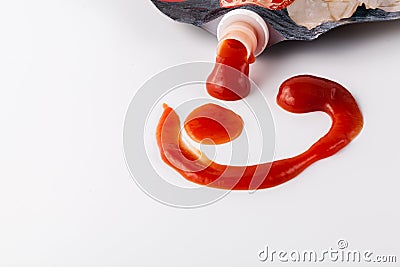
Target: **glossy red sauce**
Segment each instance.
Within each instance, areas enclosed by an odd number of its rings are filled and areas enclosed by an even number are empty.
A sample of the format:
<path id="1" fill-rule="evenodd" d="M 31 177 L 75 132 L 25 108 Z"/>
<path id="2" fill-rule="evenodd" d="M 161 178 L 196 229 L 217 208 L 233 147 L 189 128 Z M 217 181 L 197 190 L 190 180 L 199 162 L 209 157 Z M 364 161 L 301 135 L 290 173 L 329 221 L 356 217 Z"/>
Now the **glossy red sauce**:
<path id="1" fill-rule="evenodd" d="M 241 117 L 232 111 L 230 110 L 215 104 L 205 104 L 195 109 L 189 114 L 184 123 L 184 127 L 188 135 L 194 140 L 200 143 L 207 144 L 221 144 L 229 142 L 237 138 L 241 133 L 243 129 L 243 121 Z"/>
<path id="2" fill-rule="evenodd" d="M 240 41 L 229 39 L 223 42 L 219 47 L 217 54 L 215 66 L 208 78 L 207 81 L 206 87 L 209 94 L 214 97 L 223 100 L 238 100 L 247 96 L 250 91 L 250 82 L 248 78 L 249 72 L 249 65 L 255 61 L 254 56 L 249 56 L 246 48 Z"/>
<path id="3" fill-rule="evenodd" d="M 178 116 L 172 108 L 164 104 L 164 111 L 158 124 L 156 136 L 162 160 L 188 180 L 198 184 L 221 189 L 246 190 L 251 190 L 267 188 L 279 185 L 292 179 L 313 163 L 319 160 L 333 155 L 352 141 L 360 132 L 363 126 L 363 117 L 354 98 L 344 87 L 330 80 L 307 75 L 303 75 L 287 79 L 280 87 L 276 102 L 285 110 L 295 113 L 304 113 L 318 111 L 326 112 L 332 118 L 332 125 L 329 131 L 306 151 L 294 157 L 250 166 L 234 166 L 218 164 L 205 157 L 200 151 L 183 142 L 180 136 L 180 121 Z"/>

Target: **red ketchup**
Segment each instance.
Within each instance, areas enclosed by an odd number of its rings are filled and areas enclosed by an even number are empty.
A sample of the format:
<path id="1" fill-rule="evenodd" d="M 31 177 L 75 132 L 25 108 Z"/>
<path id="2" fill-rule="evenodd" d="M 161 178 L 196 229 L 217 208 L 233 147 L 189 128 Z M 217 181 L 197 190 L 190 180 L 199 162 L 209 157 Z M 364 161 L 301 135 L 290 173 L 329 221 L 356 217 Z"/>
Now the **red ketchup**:
<path id="1" fill-rule="evenodd" d="M 227 39 L 220 44 L 218 51 L 217 50 L 216 64 L 212 72 L 208 77 L 206 86 L 209 94 L 214 97 L 223 100 L 227 100 L 229 101 L 242 99 L 248 95 L 250 91 L 250 82 L 248 78 L 249 72 L 249 65 L 255 61 L 254 55 L 249 57 L 246 47 L 239 41 L 231 39 Z"/>
<path id="2" fill-rule="evenodd" d="M 329 131 L 306 151 L 294 157 L 250 166 L 234 166 L 218 164 L 205 157 L 200 151 L 183 142 L 180 136 L 180 119 L 174 110 L 164 104 L 164 111 L 160 119 L 157 129 L 156 136 L 160 153 L 163 161 L 178 172 L 188 180 L 198 184 L 220 189 L 247 190 L 263 189 L 273 187 L 291 180 L 316 161 L 333 155 L 352 141 L 360 132 L 363 126 L 363 118 L 359 108 L 353 96 L 343 87 L 336 82 L 313 76 L 303 75 L 287 79 L 280 87 L 276 102 L 285 110 L 295 113 L 305 113 L 319 111 L 327 113 L 332 118 L 332 125 Z M 231 92 L 219 91 L 221 97 L 231 96 Z M 213 132 L 212 127 L 208 131 Z"/>
<path id="3" fill-rule="evenodd" d="M 193 110 L 185 120 L 184 127 L 188 135 L 195 141 L 204 144 L 221 144 L 229 142 L 237 138 L 241 133 L 243 129 L 243 121 L 241 117 L 232 111 L 230 110 L 215 104 L 205 104 Z"/>

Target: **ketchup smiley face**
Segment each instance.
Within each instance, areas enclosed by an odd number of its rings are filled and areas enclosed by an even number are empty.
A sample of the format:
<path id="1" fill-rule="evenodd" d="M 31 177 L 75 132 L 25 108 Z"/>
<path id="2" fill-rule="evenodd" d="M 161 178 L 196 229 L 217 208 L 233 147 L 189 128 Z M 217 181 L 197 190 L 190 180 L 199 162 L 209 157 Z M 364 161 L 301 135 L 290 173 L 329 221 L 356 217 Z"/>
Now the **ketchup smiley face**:
<path id="1" fill-rule="evenodd" d="M 283 82 L 279 89 L 277 97 L 277 104 L 287 111 L 294 113 L 305 113 L 318 111 L 327 113 L 332 120 L 332 125 L 329 131 L 306 151 L 296 156 L 290 158 L 248 166 L 235 166 L 219 164 L 207 158 L 203 153 L 182 140 L 180 132 L 181 127 L 179 117 L 173 109 L 165 105 L 163 113 L 158 125 L 156 134 L 159 151 L 164 162 L 178 172 L 189 181 L 210 187 L 229 190 L 253 190 L 273 187 L 289 181 L 298 175 L 309 166 L 319 160 L 333 155 L 352 141 L 361 132 L 363 125 L 363 118 L 359 108 L 351 93 L 338 83 L 326 79 L 308 75 L 301 75 L 289 79 Z M 232 39 L 228 39 L 223 41 L 219 47 L 215 66 L 207 80 L 206 86 L 208 94 L 221 100 L 232 101 L 242 99 L 250 93 L 249 66 L 255 59 L 241 42 Z M 194 110 L 185 121 L 184 127 L 189 136 L 198 143 L 208 139 L 208 144 L 220 144 L 228 142 L 240 135 L 243 127 L 243 122 L 240 116 L 231 111 L 213 104 L 208 104 Z"/>
<path id="2" fill-rule="evenodd" d="M 332 118 L 332 125 L 329 131 L 306 151 L 296 156 L 290 158 L 248 166 L 235 166 L 219 164 L 207 158 L 200 151 L 186 143 L 181 138 L 180 131 L 181 127 L 179 118 L 175 111 L 166 105 L 157 127 L 156 137 L 160 153 L 164 162 L 175 170 L 188 180 L 195 183 L 215 188 L 231 190 L 253 190 L 273 187 L 291 180 L 316 161 L 333 155 L 350 143 L 361 131 L 363 126 L 363 118 L 360 110 L 351 93 L 338 83 L 326 79 L 308 75 L 301 75 L 289 79 L 281 84 L 277 97 L 277 103 L 285 110 L 295 113 L 305 113 L 319 111 L 327 113 Z M 224 116 L 233 116 L 237 114 L 224 111 Z M 254 180 L 261 181 L 253 184 Z"/>

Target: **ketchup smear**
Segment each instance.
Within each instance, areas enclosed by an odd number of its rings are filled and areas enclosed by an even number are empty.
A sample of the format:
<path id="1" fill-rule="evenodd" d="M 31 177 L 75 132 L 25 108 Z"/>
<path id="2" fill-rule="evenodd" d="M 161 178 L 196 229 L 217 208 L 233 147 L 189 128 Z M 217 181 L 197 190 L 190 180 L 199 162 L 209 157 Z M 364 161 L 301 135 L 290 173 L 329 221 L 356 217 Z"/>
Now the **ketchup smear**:
<path id="1" fill-rule="evenodd" d="M 207 80 L 206 87 L 209 94 L 214 97 L 223 100 L 229 100 L 227 101 L 238 100 L 244 98 L 250 93 L 250 82 L 248 78 L 249 72 L 249 64 L 255 62 L 255 58 L 252 54 L 249 58 L 246 47 L 239 41 L 232 39 L 224 40 L 219 47 L 217 52 L 216 63 L 214 68 Z"/>
<path id="2" fill-rule="evenodd" d="M 164 162 L 177 171 L 188 180 L 198 184 L 220 189 L 237 190 L 253 190 L 273 187 L 291 180 L 313 163 L 319 160 L 333 155 L 352 141 L 360 132 L 363 126 L 363 117 L 354 98 L 344 87 L 330 80 L 308 75 L 302 75 L 287 79 L 280 87 L 276 102 L 285 110 L 295 113 L 304 113 L 318 111 L 326 112 L 332 118 L 332 125 L 329 131 L 306 151 L 294 157 L 250 166 L 238 166 L 222 165 L 210 160 L 200 151 L 186 143 L 180 138 L 180 119 L 173 109 L 164 104 L 164 111 L 160 119 L 157 129 L 156 136 L 160 153 Z M 209 131 L 213 131 L 212 127 Z"/>
<path id="3" fill-rule="evenodd" d="M 237 138 L 241 133 L 243 129 L 243 121 L 241 117 L 232 111 L 230 110 L 215 104 L 205 104 L 195 109 L 189 114 L 184 123 L 184 127 L 188 135 L 195 141 L 204 144 L 223 144 L 231 141 Z"/>

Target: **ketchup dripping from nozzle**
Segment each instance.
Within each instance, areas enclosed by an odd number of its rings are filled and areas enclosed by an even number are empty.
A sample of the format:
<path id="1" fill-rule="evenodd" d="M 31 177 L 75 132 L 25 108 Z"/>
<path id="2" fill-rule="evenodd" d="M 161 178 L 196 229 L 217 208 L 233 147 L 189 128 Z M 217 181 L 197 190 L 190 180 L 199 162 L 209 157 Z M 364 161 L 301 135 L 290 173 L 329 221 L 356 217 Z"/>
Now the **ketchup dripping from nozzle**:
<path id="1" fill-rule="evenodd" d="M 255 62 L 255 57 L 251 53 L 250 57 L 246 48 L 240 41 L 232 39 L 227 39 L 222 42 L 217 51 L 216 63 L 213 70 L 207 80 L 206 87 L 209 94 L 218 99 L 231 101 L 235 100 L 239 100 L 246 97 L 250 92 L 251 83 L 248 77 L 249 73 L 249 65 Z"/>

